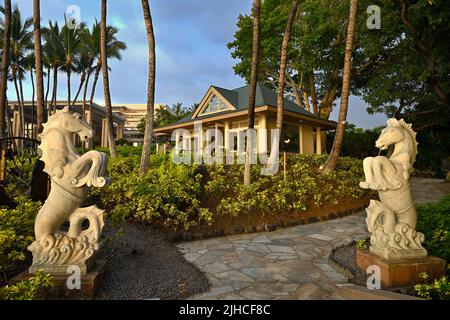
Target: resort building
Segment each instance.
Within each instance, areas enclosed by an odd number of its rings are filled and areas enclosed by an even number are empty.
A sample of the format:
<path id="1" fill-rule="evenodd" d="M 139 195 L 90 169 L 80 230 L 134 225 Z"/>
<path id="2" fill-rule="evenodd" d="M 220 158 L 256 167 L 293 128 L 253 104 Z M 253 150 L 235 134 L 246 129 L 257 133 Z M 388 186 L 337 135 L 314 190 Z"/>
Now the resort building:
<path id="1" fill-rule="evenodd" d="M 206 131 L 210 129 L 219 130 L 224 138 L 223 148 L 232 153 L 245 152 L 245 139 L 240 138 L 247 128 L 248 111 L 249 85 L 230 90 L 211 85 L 195 111 L 190 115 L 177 122 L 155 129 L 155 136 L 171 136 L 176 129 L 184 129 L 189 132 L 190 143 L 183 143 L 183 152 L 189 146 L 191 152 L 195 153 L 195 150 L 202 150 L 206 142 L 211 142 L 206 135 Z M 288 99 L 284 99 L 283 134 L 280 149 L 292 152 L 310 154 L 320 154 L 325 151 L 326 131 L 333 130 L 338 126 L 336 122 L 323 119 L 307 111 Z M 273 90 L 258 84 L 256 92 L 255 121 L 257 153 L 269 152 L 271 147 L 271 129 L 276 129 L 277 103 L 277 94 Z M 198 130 L 193 129 L 200 124 L 204 133 L 199 137 Z M 179 131 L 175 131 L 175 140 L 180 141 Z"/>
<path id="2" fill-rule="evenodd" d="M 108 142 L 106 126 L 106 108 L 93 103 L 92 108 L 89 107 L 90 102 L 86 102 L 85 118 L 92 127 L 95 133 L 93 141 L 95 146 L 108 147 Z M 36 135 L 34 131 L 36 120 L 36 102 L 26 101 L 24 103 L 24 132 L 23 136 L 30 138 L 36 138 Z M 8 124 L 12 136 L 16 137 L 20 136 L 20 123 L 19 119 L 20 115 L 18 102 L 12 101 L 8 103 L 9 108 L 8 112 L 10 120 Z M 124 130 L 125 120 L 121 115 L 113 113 L 113 121 L 116 140 L 124 137 Z M 77 101 L 71 109 L 81 114 L 83 113 L 83 105 L 82 101 Z M 67 106 L 67 101 L 56 101 L 56 109 L 62 109 Z"/>
<path id="3" fill-rule="evenodd" d="M 114 113 L 119 115 L 125 119 L 124 132 L 124 138 L 128 140 L 128 142 L 135 146 L 143 144 L 144 134 L 137 128 L 142 119 L 146 117 L 147 111 L 147 104 L 112 104 L 113 113 Z M 166 104 L 155 104 L 154 106 L 155 114 L 155 118 L 158 114 L 158 110 L 162 110 L 164 109 L 171 113 L 173 113 L 172 109 Z"/>

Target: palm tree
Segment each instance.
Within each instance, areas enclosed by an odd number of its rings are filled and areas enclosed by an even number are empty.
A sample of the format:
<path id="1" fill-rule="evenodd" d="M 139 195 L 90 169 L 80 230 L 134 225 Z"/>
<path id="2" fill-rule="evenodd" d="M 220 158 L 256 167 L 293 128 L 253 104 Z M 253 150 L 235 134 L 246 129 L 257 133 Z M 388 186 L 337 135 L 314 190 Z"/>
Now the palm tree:
<path id="1" fill-rule="evenodd" d="M 254 0 L 253 7 L 253 29 L 252 52 L 251 74 L 250 77 L 249 98 L 248 107 L 248 128 L 249 130 L 254 128 L 256 88 L 257 82 L 257 78 L 259 58 L 259 45 L 260 23 L 260 12 L 261 0 Z M 244 185 L 249 187 L 251 180 L 251 161 L 250 157 L 253 151 L 253 144 L 248 139 L 246 150 L 247 148 L 246 156 L 244 174 Z"/>
<path id="2" fill-rule="evenodd" d="M 109 146 L 110 154 L 111 158 L 115 158 L 117 154 L 116 149 L 116 145 L 114 137 L 114 131 L 112 113 L 112 109 L 110 92 L 109 83 L 108 64 L 107 49 L 107 28 L 106 24 L 107 14 L 107 0 L 101 0 L 101 33 L 100 50 L 103 78 L 104 94 L 106 113 L 106 117 L 107 131 Z"/>
<path id="3" fill-rule="evenodd" d="M 87 59 L 86 68 L 86 79 L 84 84 L 83 97 L 83 117 L 87 108 L 86 101 L 87 95 L 90 77 L 94 70 L 94 63 L 96 59 L 100 56 L 100 32 L 101 30 L 100 25 L 97 20 L 96 20 L 92 27 L 92 31 L 88 28 L 84 28 L 81 33 L 82 42 L 82 46 L 81 50 Z M 95 92 L 95 88 L 98 77 L 100 71 L 99 64 L 95 69 L 96 76 L 94 80 L 95 84 L 92 87 L 90 108 L 92 105 Z"/>
<path id="4" fill-rule="evenodd" d="M 6 97 L 8 75 L 9 63 L 10 42 L 11 16 L 11 0 L 4 0 L 4 8 L 1 9 L 4 13 L 3 34 L 3 46 L 1 66 L 0 93 L 0 138 L 4 138 L 6 131 L 6 125 L 5 118 L 7 106 Z"/>
<path id="5" fill-rule="evenodd" d="M 68 99 L 67 97 L 68 109 L 71 105 L 71 77 L 72 71 L 75 71 L 75 67 L 73 63 L 79 51 L 80 38 L 78 28 L 84 29 L 82 28 L 86 27 L 82 24 L 77 28 L 69 28 L 66 23 L 61 30 L 60 39 L 63 48 L 64 54 L 64 63 L 61 68 L 67 75 L 67 85 Z"/>
<path id="6" fill-rule="evenodd" d="M 334 170 L 339 156 L 344 134 L 347 114 L 351 72 L 351 60 L 356 20 L 357 0 L 350 0 L 350 8 L 346 42 L 343 75 L 342 91 L 339 115 L 334 142 L 329 156 L 325 163 L 320 168 L 320 170 L 324 175 Z"/>
<path id="7" fill-rule="evenodd" d="M 40 0 L 34 0 L 33 4 L 34 38 L 35 62 L 36 74 L 37 106 L 36 125 L 38 134 L 41 132 L 43 128 L 42 125 L 44 121 L 44 95 L 43 74 L 41 44 L 40 19 Z M 34 93 L 34 84 L 33 86 L 33 95 Z"/>
<path id="8" fill-rule="evenodd" d="M 61 31 L 59 27 L 57 22 L 53 23 L 52 21 L 49 21 L 49 27 L 43 30 L 43 36 L 45 40 L 45 46 L 46 60 L 53 72 L 53 83 L 52 100 L 51 112 L 56 111 L 56 106 L 58 77 L 58 73 L 62 65 L 65 60 L 64 52 L 64 48 L 61 41 Z M 50 73 L 47 75 L 50 76 Z"/>
<path id="9" fill-rule="evenodd" d="M 145 174 L 148 170 L 150 159 L 150 149 L 153 137 L 154 115 L 155 80 L 156 64 L 155 43 L 155 39 L 151 14 L 148 0 L 141 0 L 146 28 L 149 54 L 149 70 L 147 94 L 147 112 L 145 124 L 144 139 L 143 147 L 140 166 L 140 173 Z"/>
<path id="10" fill-rule="evenodd" d="M 34 125 L 35 119 L 35 100 L 36 90 L 34 81 L 35 63 L 35 55 L 36 54 L 32 53 L 25 58 L 24 69 L 29 72 L 30 76 L 32 90 L 31 107 L 31 118 L 32 136 L 30 137 L 34 138 L 35 136 L 35 129 Z"/>
<path id="11" fill-rule="evenodd" d="M 278 89 L 277 98 L 277 122 L 276 124 L 279 131 L 279 139 L 281 139 L 281 133 L 283 121 L 284 101 L 284 87 L 286 75 L 286 69 L 287 51 L 291 35 L 292 28 L 298 7 L 299 1 L 297 0 L 292 1 L 292 5 L 289 16 L 286 26 L 285 31 L 283 38 L 281 50 L 280 66 L 279 75 Z"/>
<path id="12" fill-rule="evenodd" d="M 19 135 L 23 135 L 24 131 L 24 109 L 23 86 L 23 81 L 25 77 L 26 57 L 28 53 L 33 47 L 33 41 L 32 43 L 33 34 L 30 30 L 33 24 L 32 18 L 23 19 L 20 11 L 17 5 L 15 5 L 12 12 L 11 19 L 11 48 L 10 48 L 12 64 L 11 65 L 11 77 L 16 91 L 17 99 L 19 106 L 19 119 L 20 123 L 18 127 L 20 131 Z"/>
<path id="13" fill-rule="evenodd" d="M 97 60 L 96 67 L 90 66 L 91 71 L 90 73 L 94 72 L 94 78 L 91 90 L 90 97 L 90 107 L 91 109 L 94 101 L 96 87 L 99 75 L 102 68 L 102 62 L 100 56 L 100 48 L 101 28 L 100 24 L 96 21 L 90 34 L 86 33 L 83 37 L 83 43 L 88 45 L 88 50 L 93 57 L 93 61 Z M 121 51 L 126 49 L 127 47 L 125 43 L 121 41 L 117 40 L 116 35 L 118 33 L 118 29 L 111 26 L 106 26 L 106 53 L 108 59 L 113 58 L 121 60 Z M 88 82 L 87 80 L 86 85 L 87 87 Z"/>

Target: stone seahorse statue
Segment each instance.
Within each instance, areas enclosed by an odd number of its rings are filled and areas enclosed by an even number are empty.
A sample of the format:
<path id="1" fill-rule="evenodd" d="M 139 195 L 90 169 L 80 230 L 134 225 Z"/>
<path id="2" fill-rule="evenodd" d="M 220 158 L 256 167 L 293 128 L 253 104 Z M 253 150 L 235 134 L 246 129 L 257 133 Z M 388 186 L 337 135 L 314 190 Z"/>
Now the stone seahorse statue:
<path id="1" fill-rule="evenodd" d="M 417 154 L 417 147 L 416 134 L 412 129 L 411 124 L 407 124 L 403 119 L 399 120 L 392 118 L 387 121 L 387 127 L 383 129 L 375 144 L 381 150 L 386 150 L 390 145 L 394 145 L 393 151 L 389 158 L 384 156 L 371 157 L 365 158 L 363 163 L 366 181 L 360 183 L 360 187 L 367 189 L 377 190 L 381 201 L 371 200 L 368 208 L 366 208 L 367 216 L 366 222 L 371 236 L 371 241 L 370 251 L 375 254 L 388 260 L 426 257 L 427 253 L 422 244 L 424 237 L 422 233 L 416 231 L 417 214 L 412 197 L 410 183 L 410 177 Z"/>
<path id="2" fill-rule="evenodd" d="M 76 113 L 72 113 L 65 108 L 50 116 L 44 125 L 44 130 L 39 136 L 41 143 L 39 147 L 42 154 L 41 159 L 45 164 L 44 171 L 51 177 L 51 190 L 47 199 L 37 215 L 35 223 L 35 241 L 27 248 L 33 253 L 33 263 L 28 272 L 35 273 L 38 269 L 51 274 L 66 274 L 69 266 L 79 266 L 81 274 L 86 274 L 93 261 L 95 252 L 99 249 L 99 242 L 102 229 L 104 225 L 103 218 L 104 211 L 99 209 L 95 206 L 80 208 L 86 200 L 89 186 L 102 187 L 108 183 L 108 178 L 104 177 L 107 164 L 107 158 L 105 154 L 97 151 L 89 151 L 81 156 L 76 151 L 74 144 L 74 134 L 78 135 L 82 142 L 92 138 L 94 133 L 89 124 Z M 61 230 L 61 226 L 67 219 L 70 224 L 67 234 Z M 89 227 L 83 231 L 82 224 L 86 219 L 89 223 Z"/>

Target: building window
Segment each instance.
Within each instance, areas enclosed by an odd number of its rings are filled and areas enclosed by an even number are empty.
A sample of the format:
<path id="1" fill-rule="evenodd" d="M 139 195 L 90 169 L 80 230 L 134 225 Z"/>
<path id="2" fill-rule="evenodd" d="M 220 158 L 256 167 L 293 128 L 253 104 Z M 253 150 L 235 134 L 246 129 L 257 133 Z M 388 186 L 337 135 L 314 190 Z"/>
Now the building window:
<path id="1" fill-rule="evenodd" d="M 229 108 L 215 95 L 213 95 L 207 106 L 203 109 L 201 113 L 202 115 L 205 114 L 217 112 L 224 110 L 228 110 Z"/>

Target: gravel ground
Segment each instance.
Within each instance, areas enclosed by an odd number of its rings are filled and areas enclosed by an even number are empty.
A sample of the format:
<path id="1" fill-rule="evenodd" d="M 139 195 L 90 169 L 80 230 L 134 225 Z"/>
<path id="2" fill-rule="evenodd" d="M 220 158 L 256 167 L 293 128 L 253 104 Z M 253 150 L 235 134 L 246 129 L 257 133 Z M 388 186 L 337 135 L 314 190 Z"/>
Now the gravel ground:
<path id="1" fill-rule="evenodd" d="M 339 265 L 339 268 L 342 268 L 351 273 L 352 277 L 349 281 L 354 284 L 362 286 L 366 286 L 368 277 L 366 273 L 356 265 L 356 246 L 354 242 L 350 243 L 350 244 L 334 249 L 330 255 L 329 258 L 333 263 Z M 393 287 L 386 289 L 389 291 L 415 296 L 417 296 L 416 292 L 412 286 L 408 287 Z M 367 239 L 366 242 L 369 243 L 371 239 Z"/>
<path id="2" fill-rule="evenodd" d="M 149 226 L 137 224 L 124 224 L 121 229 L 109 228 L 105 227 L 103 233 L 106 239 L 106 243 L 99 253 L 99 258 L 107 258 L 107 266 L 97 294 L 96 299 L 119 299 L 123 300 L 152 299 L 182 299 L 191 295 L 205 292 L 209 287 L 208 281 L 204 274 L 196 267 L 184 259 L 182 254 L 169 242 L 161 232 Z"/>

